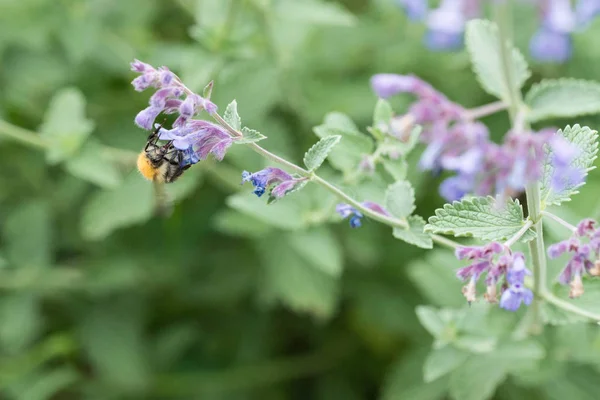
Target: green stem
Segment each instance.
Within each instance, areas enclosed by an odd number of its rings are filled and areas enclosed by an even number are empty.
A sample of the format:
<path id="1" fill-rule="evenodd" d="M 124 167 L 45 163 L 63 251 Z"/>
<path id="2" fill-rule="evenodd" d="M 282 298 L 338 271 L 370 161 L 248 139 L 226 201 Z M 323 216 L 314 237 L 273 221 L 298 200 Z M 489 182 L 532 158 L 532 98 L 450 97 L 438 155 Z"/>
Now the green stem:
<path id="1" fill-rule="evenodd" d="M 580 308 L 575 305 L 557 297 L 549 291 L 544 291 L 540 294 L 545 300 L 554 305 L 562 309 L 584 317 L 589 318 L 599 323 L 600 323 L 600 314 L 594 313 Z"/>
<path id="2" fill-rule="evenodd" d="M 575 232 L 577 228 L 571 224 L 559 217 L 551 213 L 544 210 L 543 212 L 542 210 L 542 215 L 547 217 L 557 222 L 562 225 L 566 228 L 570 230 L 571 232 Z"/>
<path id="3" fill-rule="evenodd" d="M 503 244 L 507 247 L 510 247 L 516 243 L 525 233 L 528 229 L 532 227 L 533 223 L 531 220 L 527 220 L 523 227 L 509 239 Z"/>
<path id="4" fill-rule="evenodd" d="M 21 143 L 37 148 L 44 149 L 48 147 L 48 143 L 42 138 L 38 135 L 31 131 L 12 124 L 7 122 L 3 120 L 0 120 L 0 135 L 13 139 Z"/>
<path id="5" fill-rule="evenodd" d="M 405 229 L 409 229 L 409 225 L 404 219 L 400 219 L 378 213 L 366 207 L 337 187 L 321 177 L 311 172 L 272 153 L 255 143 L 250 143 L 246 145 L 267 159 L 286 167 L 304 177 L 308 178 L 312 181 L 320 185 L 327 190 L 368 217 L 389 226 Z M 229 124 L 219 114 L 215 113 L 211 116 L 220 124 L 234 137 L 243 137 L 242 133 L 238 131 Z M 453 249 L 461 245 L 442 236 L 432 235 L 432 240 L 438 244 Z"/>

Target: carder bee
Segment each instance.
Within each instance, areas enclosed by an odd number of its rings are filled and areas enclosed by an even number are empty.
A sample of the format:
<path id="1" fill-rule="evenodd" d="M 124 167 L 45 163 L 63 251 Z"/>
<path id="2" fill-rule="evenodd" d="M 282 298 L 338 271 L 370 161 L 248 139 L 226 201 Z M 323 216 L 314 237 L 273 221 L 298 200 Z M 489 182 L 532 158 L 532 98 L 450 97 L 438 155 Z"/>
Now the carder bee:
<path id="1" fill-rule="evenodd" d="M 156 212 L 161 215 L 166 216 L 170 214 L 171 210 L 171 205 L 166 191 L 164 185 L 175 181 L 193 164 L 197 161 L 191 149 L 188 151 L 180 150 L 174 147 L 172 141 L 168 141 L 163 144 L 159 143 L 159 133 L 162 126 L 158 126 L 154 132 L 148 136 L 147 142 L 144 148 L 137 158 L 137 167 L 142 176 L 148 180 L 152 181 L 154 185 L 156 201 Z"/>
<path id="2" fill-rule="evenodd" d="M 150 134 L 144 149 L 139 155 L 137 161 L 137 167 L 143 177 L 156 183 L 171 183 L 177 180 L 194 162 L 191 155 L 185 151 L 177 149 L 173 146 L 172 141 L 168 141 L 164 144 L 159 144 L 159 132 L 162 126 L 158 126 L 154 132 Z"/>

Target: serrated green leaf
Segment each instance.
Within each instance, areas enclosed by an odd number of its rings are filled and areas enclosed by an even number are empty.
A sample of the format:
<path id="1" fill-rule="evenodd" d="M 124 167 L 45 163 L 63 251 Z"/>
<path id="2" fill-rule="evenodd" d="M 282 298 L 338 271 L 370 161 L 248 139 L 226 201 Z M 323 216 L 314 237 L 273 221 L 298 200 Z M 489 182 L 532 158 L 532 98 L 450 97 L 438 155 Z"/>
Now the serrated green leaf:
<path id="1" fill-rule="evenodd" d="M 374 146 L 373 142 L 370 138 L 358 131 L 351 119 L 342 113 L 331 113 L 325 116 L 324 124 L 314 127 L 313 131 L 319 138 L 323 138 L 335 135 L 341 135 L 340 143 L 332 149 L 328 156 L 329 163 L 335 168 L 346 173 L 355 171 L 364 155 L 372 153 Z"/>
<path id="2" fill-rule="evenodd" d="M 450 383 L 450 393 L 453 399 L 458 400 L 486 400 L 491 398 L 497 386 L 505 380 L 506 376 L 506 372 L 504 366 L 497 363 L 495 357 L 487 356 L 472 356 L 451 374 Z"/>
<path id="3" fill-rule="evenodd" d="M 533 85 L 525 97 L 525 102 L 530 109 L 527 118 L 533 122 L 550 118 L 556 118 L 573 117 L 583 115 L 600 113 L 600 83 L 596 82 L 569 78 L 564 78 L 555 80 L 544 80 Z"/>
<path id="4" fill-rule="evenodd" d="M 83 179 L 102 187 L 109 188 L 113 188 L 119 185 L 122 181 L 122 177 L 119 170 L 106 153 L 107 149 L 95 141 L 90 139 L 84 144 L 82 149 L 75 155 L 67 160 L 64 166 L 67 171 L 78 178 Z"/>
<path id="5" fill-rule="evenodd" d="M 495 241 L 508 239 L 519 231 L 525 224 L 522 207 L 518 201 L 510 199 L 500 206 L 493 197 L 476 197 L 468 200 L 456 201 L 451 204 L 445 204 L 443 208 L 435 211 L 436 215 L 429 218 L 429 222 L 425 227 L 426 232 L 452 235 L 457 236 L 475 237 L 485 241 Z M 531 240 L 535 237 L 535 232 L 529 228 L 520 240 L 524 242 Z"/>
<path id="6" fill-rule="evenodd" d="M 81 231 L 84 237 L 90 240 L 96 240 L 103 239 L 115 230 L 124 227 L 141 223 L 152 217 L 154 208 L 154 195 L 152 183 L 144 180 L 138 173 L 131 173 L 124 181 L 122 185 L 112 189 L 100 191 L 93 195 L 83 209 L 83 214 L 81 220 Z"/>
<path id="7" fill-rule="evenodd" d="M 399 218 L 404 218 L 410 215 L 415 210 L 415 199 L 414 190 L 409 181 L 398 181 L 388 187 L 385 196 L 385 206 L 386 210 L 396 217 Z"/>
<path id="8" fill-rule="evenodd" d="M 421 324 L 431 335 L 437 338 L 441 336 L 446 328 L 447 323 L 439 316 L 438 310 L 433 307 L 427 306 L 416 306 L 416 314 Z"/>
<path id="9" fill-rule="evenodd" d="M 502 61 L 500 55 L 500 42 L 497 25 L 487 20 L 476 20 L 468 21 L 465 36 L 466 45 L 471 57 L 473 68 L 482 87 L 485 91 L 507 102 L 510 100 L 510 94 L 512 90 L 519 90 L 530 75 L 527 64 L 522 54 L 514 47 L 510 43 L 506 43 L 510 57 L 509 63 L 511 77 L 515 86 L 514 88 L 507 87 L 504 77 Z"/>
<path id="10" fill-rule="evenodd" d="M 54 164 L 65 160 L 77 153 L 82 144 L 94 128 L 93 122 L 85 117 L 85 98 L 81 92 L 75 88 L 65 88 L 56 93 L 52 99 L 48 109 L 45 114 L 43 123 L 40 127 L 40 136 L 47 141 L 49 145 L 46 156 L 48 162 Z"/>
<path id="11" fill-rule="evenodd" d="M 340 142 L 341 136 L 339 135 L 333 135 L 324 137 L 315 144 L 305 153 L 304 158 L 304 163 L 309 171 L 313 171 L 320 167 L 320 165 L 324 162 L 328 155 L 335 146 Z"/>
<path id="12" fill-rule="evenodd" d="M 383 99 L 379 99 L 375 107 L 373 121 L 375 127 L 380 124 L 384 124 L 388 125 L 393 117 L 393 110 L 390 104 L 387 100 Z"/>
<path id="13" fill-rule="evenodd" d="M 465 362 L 470 354 L 466 352 L 449 345 L 439 349 L 433 349 L 428 355 L 423 366 L 424 382 L 431 382 L 453 371 Z"/>
<path id="14" fill-rule="evenodd" d="M 576 124 L 572 127 L 568 126 L 563 130 L 559 130 L 556 134 L 561 136 L 580 150 L 580 154 L 573 160 L 570 166 L 586 172 L 592 169 L 593 163 L 597 156 L 598 149 L 597 132 L 587 127 Z M 552 205 L 559 205 L 563 202 L 570 201 L 571 196 L 579 193 L 579 189 L 585 182 L 574 184 L 570 182 L 566 182 L 564 190 L 559 193 L 555 192 L 552 188 L 552 177 L 554 173 L 554 168 L 552 164 L 552 151 L 550 146 L 545 147 L 546 152 L 543 169 L 543 174 L 541 184 L 541 194 L 542 208 Z"/>
<path id="15" fill-rule="evenodd" d="M 237 102 L 238 101 L 234 100 L 230 103 L 229 103 L 223 115 L 223 118 L 230 126 L 239 131 L 241 128 L 241 119 L 238 113 L 237 106 Z"/>
<path id="16" fill-rule="evenodd" d="M 424 232 L 425 220 L 421 217 L 417 215 L 407 216 L 407 221 L 409 225 L 409 229 L 405 229 L 396 227 L 393 231 L 393 236 L 398 239 L 400 239 L 408 243 L 422 248 L 429 249 L 433 248 L 433 242 L 430 234 Z"/>
<path id="17" fill-rule="evenodd" d="M 244 144 L 257 142 L 267 138 L 267 137 L 263 135 L 259 132 L 255 130 L 245 127 L 240 131 L 244 134 L 243 138 L 235 140 L 234 143 L 239 144 Z"/>

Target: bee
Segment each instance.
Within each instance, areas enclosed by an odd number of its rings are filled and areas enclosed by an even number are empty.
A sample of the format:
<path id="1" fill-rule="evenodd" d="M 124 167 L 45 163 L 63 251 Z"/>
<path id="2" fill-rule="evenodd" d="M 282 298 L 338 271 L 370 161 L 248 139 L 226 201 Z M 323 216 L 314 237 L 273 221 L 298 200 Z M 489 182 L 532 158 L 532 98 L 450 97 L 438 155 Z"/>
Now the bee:
<path id="1" fill-rule="evenodd" d="M 137 162 L 138 169 L 145 179 L 158 183 L 171 183 L 177 180 L 193 163 L 189 155 L 186 151 L 177 149 L 173 146 L 172 141 L 168 141 L 164 144 L 159 144 L 159 132 L 162 126 L 158 126 L 153 133 L 149 135 L 146 145 L 138 157 Z"/>
<path id="2" fill-rule="evenodd" d="M 157 213 L 164 216 L 170 214 L 171 206 L 164 184 L 175 182 L 194 162 L 193 155 L 189 152 L 175 148 L 171 140 L 163 144 L 159 142 L 159 133 L 162 126 L 158 126 L 148 137 L 146 145 L 137 158 L 137 168 L 143 177 L 153 182 L 155 191 Z"/>

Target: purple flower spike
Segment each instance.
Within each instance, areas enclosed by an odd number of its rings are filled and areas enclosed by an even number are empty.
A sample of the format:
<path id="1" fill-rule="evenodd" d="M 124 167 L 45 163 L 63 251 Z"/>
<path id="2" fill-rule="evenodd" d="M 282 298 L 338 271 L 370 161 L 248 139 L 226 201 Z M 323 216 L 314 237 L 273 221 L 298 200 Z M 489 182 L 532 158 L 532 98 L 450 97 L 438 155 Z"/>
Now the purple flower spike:
<path id="1" fill-rule="evenodd" d="M 376 74 L 371 79 L 371 85 L 375 93 L 381 98 L 387 98 L 400 93 L 409 92 L 413 92 L 418 84 L 418 79 L 413 76 L 407 76 L 395 74 Z"/>
<path id="2" fill-rule="evenodd" d="M 272 167 L 268 167 L 255 173 L 250 173 L 247 171 L 242 172 L 242 184 L 250 181 L 255 188 L 253 193 L 260 197 L 265 193 L 269 186 L 278 183 L 282 183 L 290 181 L 297 182 L 290 174 L 278 168 Z M 276 193 L 282 195 L 274 197 L 282 197 L 287 191 L 285 186 Z"/>
<path id="3" fill-rule="evenodd" d="M 350 216 L 349 223 L 352 228 L 357 228 L 362 225 L 361 220 L 363 218 L 363 214 L 348 204 L 341 203 L 336 206 L 336 211 L 344 220 Z"/>

